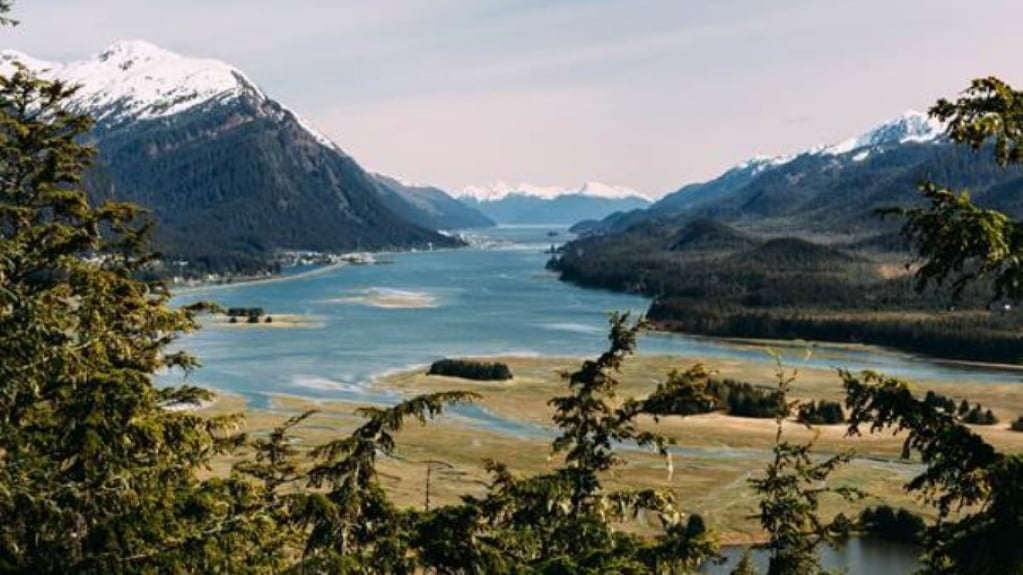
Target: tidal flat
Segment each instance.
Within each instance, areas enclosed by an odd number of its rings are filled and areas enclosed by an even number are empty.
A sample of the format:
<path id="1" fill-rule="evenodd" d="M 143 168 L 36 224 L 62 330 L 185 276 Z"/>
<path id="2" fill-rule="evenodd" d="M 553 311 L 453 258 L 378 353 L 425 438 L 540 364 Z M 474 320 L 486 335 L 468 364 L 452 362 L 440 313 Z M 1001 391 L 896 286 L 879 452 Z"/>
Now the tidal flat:
<path id="1" fill-rule="evenodd" d="M 483 495 L 489 480 L 483 465 L 486 460 L 504 461 L 516 474 L 527 475 L 553 471 L 560 460 L 550 452 L 550 440 L 555 436 L 548 399 L 566 392 L 560 373 L 579 367 L 579 358 L 503 357 L 516 377 L 507 382 L 481 382 L 426 374 L 423 368 L 383 375 L 371 384 L 375 390 L 398 398 L 445 390 L 473 391 L 482 395 L 471 418 L 458 408 L 424 427 L 413 421 L 398 436 L 396 457 L 382 457 L 378 463 L 382 481 L 399 506 L 424 506 L 427 469 L 431 469 L 430 501 L 434 504 L 455 503 L 463 494 Z M 630 446 L 621 447 L 626 463 L 605 477 L 609 487 L 652 487 L 674 491 L 683 511 L 702 514 L 726 544 L 748 543 L 764 537 L 754 518 L 757 501 L 747 481 L 762 471 L 774 441 L 774 420 L 742 418 L 716 413 L 685 417 L 644 418 L 640 426 L 673 439 L 671 475 L 662 456 Z M 811 430 L 791 420 L 785 424 L 785 437 L 795 441 L 808 441 L 816 437 L 815 452 L 824 455 L 852 449 L 854 458 L 834 475 L 833 484 L 855 486 L 869 495 L 855 505 L 824 497 L 822 515 L 856 515 L 863 507 L 882 503 L 904 507 L 929 516 L 932 511 L 903 490 L 903 485 L 922 469 L 918 462 L 900 459 L 903 437 L 890 432 L 847 438 L 845 425 L 818 426 Z M 209 415 L 244 412 L 243 431 L 259 437 L 289 418 L 308 409 L 318 412 L 295 429 L 299 445 L 305 449 L 345 435 L 359 424 L 358 403 L 275 395 L 265 408 L 251 408 L 242 397 L 224 393 L 215 404 L 201 410 Z M 915 390 L 935 392 L 990 407 L 1000 420 L 997 425 L 972 427 L 986 440 L 1005 452 L 1023 452 L 1023 433 L 1008 430 L 1008 422 L 1023 413 L 1023 397 L 1015 391 L 1018 384 L 943 380 L 914 382 Z M 627 359 L 620 376 L 620 399 L 647 396 L 671 369 L 684 370 L 698 361 L 696 357 L 638 356 Z M 791 395 L 800 400 L 842 399 L 841 383 L 836 371 L 792 365 L 798 372 Z M 773 385 L 777 371 L 769 365 L 714 358 L 704 364 L 720 375 L 760 385 Z M 643 517 L 624 528 L 654 532 L 657 519 Z M 509 425 L 480 425 L 479 410 Z M 232 459 L 220 460 L 213 473 L 227 473 Z"/>

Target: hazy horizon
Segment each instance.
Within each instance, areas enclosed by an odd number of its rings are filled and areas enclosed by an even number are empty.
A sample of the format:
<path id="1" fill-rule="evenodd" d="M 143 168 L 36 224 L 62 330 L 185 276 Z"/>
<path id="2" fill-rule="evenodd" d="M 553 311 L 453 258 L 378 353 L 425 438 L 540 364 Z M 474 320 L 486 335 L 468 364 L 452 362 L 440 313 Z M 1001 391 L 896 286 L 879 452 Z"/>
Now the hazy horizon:
<path id="1" fill-rule="evenodd" d="M 707 179 L 754 155 L 778 155 L 844 139 L 910 109 L 925 111 L 937 98 L 955 96 L 974 77 L 996 75 L 1018 86 L 1023 76 L 1014 60 L 1023 44 L 1014 27 L 1023 15 L 1023 4 L 1000 0 L 971 3 L 948 0 L 907 0 L 895 6 L 878 0 L 822 2 L 807 0 L 750 0 L 742 3 L 593 0 L 571 3 L 452 0 L 413 0 L 374 2 L 295 2 L 283 9 L 265 0 L 184 1 L 146 6 L 127 0 L 100 0 L 72 5 L 56 0 L 16 0 L 13 15 L 23 24 L 5 33 L 4 46 L 41 58 L 64 61 L 86 58 L 120 39 L 142 39 L 189 56 L 219 58 L 243 70 L 275 98 L 302 114 L 368 169 L 452 190 L 498 181 L 570 186 L 593 180 L 630 187 L 655 198 L 690 182 Z"/>

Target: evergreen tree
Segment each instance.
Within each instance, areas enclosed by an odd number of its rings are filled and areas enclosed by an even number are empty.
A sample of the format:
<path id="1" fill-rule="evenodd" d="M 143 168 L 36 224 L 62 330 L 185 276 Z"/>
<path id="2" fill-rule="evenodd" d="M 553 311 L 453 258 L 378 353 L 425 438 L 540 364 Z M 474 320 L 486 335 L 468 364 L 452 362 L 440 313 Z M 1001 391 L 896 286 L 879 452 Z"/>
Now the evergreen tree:
<path id="1" fill-rule="evenodd" d="M 82 143 L 90 120 L 65 109 L 74 87 L 38 79 L 19 66 L 9 77 L 0 78 L 0 518 L 0 571 L 34 573 L 141 572 L 158 568 L 169 571 L 211 571 L 229 565 L 239 523 L 234 502 L 245 487 L 223 479 L 200 480 L 196 474 L 215 456 L 231 450 L 241 441 L 230 433 L 236 418 L 208 418 L 166 407 L 211 399 L 209 392 L 190 387 L 157 389 L 153 380 L 157 370 L 194 368 L 195 360 L 185 353 L 168 351 L 169 343 L 196 327 L 190 310 L 172 310 L 167 304 L 170 295 L 163 283 L 138 280 L 155 255 L 146 248 L 150 224 L 136 206 L 114 203 L 92 206 L 81 188 L 82 174 L 94 152 Z"/>
<path id="2" fill-rule="evenodd" d="M 925 573 L 1020 573 L 1023 569 L 1023 555 L 1017 542 L 1023 539 L 1023 455 L 1001 453 L 956 420 L 913 398 L 905 382 L 866 372 L 857 377 L 843 371 L 847 394 L 847 404 L 853 411 L 849 433 L 858 433 L 861 425 L 869 425 L 871 432 L 891 427 L 907 432 L 904 453 L 918 452 L 928 468 L 906 486 L 937 507 L 940 521 L 928 532 Z M 1023 226 L 1002 212 L 974 204 L 968 191 L 954 191 L 926 181 L 920 189 L 928 204 L 924 207 L 890 210 L 907 218 L 903 233 L 912 240 L 922 263 L 917 272 L 917 289 L 950 281 L 956 295 L 978 280 L 992 280 L 992 300 L 1006 299 L 1018 303 L 1023 296 Z M 932 116 L 948 123 L 947 133 L 952 140 L 980 151 L 991 151 L 1000 167 L 1023 164 L 1023 94 L 995 77 L 976 79 L 956 101 L 941 100 L 930 110 Z M 961 403 L 959 413 L 967 420 L 987 421 L 995 418 Z M 961 518 L 953 519 L 952 511 L 968 509 Z"/>
<path id="3" fill-rule="evenodd" d="M 750 480 L 754 490 L 760 497 L 759 521 L 768 535 L 768 541 L 757 546 L 769 552 L 768 575 L 813 575 L 825 572 L 819 562 L 818 549 L 821 544 L 836 541 L 836 536 L 830 525 L 819 518 L 818 511 L 820 499 L 825 493 L 834 493 L 848 500 L 862 496 L 857 490 L 846 487 L 829 487 L 826 482 L 831 473 L 840 465 L 848 461 L 851 454 L 843 453 L 820 460 L 812 454 L 813 441 L 803 444 L 794 444 L 784 439 L 783 424 L 787 415 L 799 402 L 789 402 L 787 398 L 796 373 L 787 373 L 780 364 L 777 373 L 778 393 L 782 403 L 776 414 L 776 433 L 772 459 L 767 465 L 764 475 Z"/>
<path id="4" fill-rule="evenodd" d="M 563 374 L 570 393 L 550 400 L 555 409 L 554 421 L 562 432 L 552 444 L 554 454 L 564 453 L 564 463 L 552 473 L 529 477 L 517 477 L 503 463 L 491 462 L 487 465 L 494 478 L 484 497 L 465 496 L 462 506 L 433 510 L 417 530 L 417 543 L 424 565 L 441 573 L 594 573 L 690 573 L 706 560 L 716 558 L 714 538 L 698 515 L 685 520 L 671 493 L 653 490 L 606 490 L 601 477 L 625 461 L 616 452 L 616 444 L 628 442 L 655 447 L 666 456 L 668 443 L 658 435 L 638 429 L 636 419 L 642 412 L 642 401 L 617 398 L 617 374 L 623 360 L 633 352 L 640 323 L 629 323 L 627 315 L 616 314 L 611 318 L 610 347 L 595 360 L 586 360 L 578 370 Z M 616 530 L 614 524 L 644 513 L 654 514 L 662 526 L 662 534 L 650 540 Z"/>
<path id="5" fill-rule="evenodd" d="M 924 574 L 964 573 L 987 575 L 1020 573 L 1023 568 L 1023 551 L 1017 543 L 1023 539 L 1023 455 L 1001 453 L 956 419 L 954 415 L 914 398 L 906 382 L 871 372 L 856 375 L 842 371 L 849 409 L 850 435 L 859 435 L 863 427 L 874 433 L 890 428 L 907 433 L 903 450 L 905 458 L 916 452 L 927 468 L 905 486 L 937 509 L 939 521 L 927 532 Z"/>

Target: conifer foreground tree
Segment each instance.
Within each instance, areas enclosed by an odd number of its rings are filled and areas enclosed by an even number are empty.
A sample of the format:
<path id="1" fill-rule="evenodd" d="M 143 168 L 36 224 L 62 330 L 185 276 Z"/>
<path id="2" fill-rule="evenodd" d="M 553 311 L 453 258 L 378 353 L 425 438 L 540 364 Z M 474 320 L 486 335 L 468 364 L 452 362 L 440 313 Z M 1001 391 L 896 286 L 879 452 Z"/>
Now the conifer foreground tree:
<path id="1" fill-rule="evenodd" d="M 490 462 L 489 469 L 495 478 L 484 497 L 465 496 L 461 505 L 436 510 L 424 516 L 418 537 L 424 566 L 443 574 L 662 574 L 692 573 L 705 561 L 717 559 L 715 540 L 698 516 L 683 517 L 671 492 L 655 490 L 608 490 L 603 483 L 606 473 L 625 462 L 617 450 L 622 443 L 656 447 L 662 454 L 668 455 L 666 439 L 638 428 L 636 421 L 644 406 L 639 400 L 617 397 L 618 371 L 625 358 L 634 352 L 636 335 L 643 322 L 630 322 L 627 315 L 612 315 L 608 349 L 594 360 L 585 360 L 578 370 L 563 374 L 569 392 L 550 401 L 555 410 L 554 421 L 561 433 L 552 442 L 552 457 L 564 454 L 564 461 L 554 472 L 528 477 L 516 477 L 504 463 Z M 642 514 L 655 516 L 663 532 L 656 537 L 644 538 L 616 529 L 616 524 Z"/>
<path id="2" fill-rule="evenodd" d="M 220 546 L 241 523 L 231 503 L 242 485 L 220 480 L 200 481 L 195 473 L 241 440 L 230 433 L 235 418 L 207 418 L 166 407 L 209 400 L 210 394 L 194 387 L 156 388 L 153 374 L 164 369 L 191 369 L 196 363 L 189 354 L 167 351 L 174 338 L 195 328 L 191 310 L 172 310 L 167 304 L 170 295 L 164 285 L 138 280 L 154 256 L 145 245 L 150 225 L 138 208 L 117 202 L 92 207 L 80 185 L 93 151 L 80 143 L 90 126 L 88 119 L 65 109 L 74 87 L 38 79 L 19 66 L 8 77 L 0 78 L 0 518 L 0 571 L 30 573 L 144 572 L 158 568 L 170 571 L 211 571 L 228 558 Z"/>
<path id="3" fill-rule="evenodd" d="M 1023 552 L 1019 544 L 1023 539 L 1023 453 L 1000 453 L 950 412 L 914 397 L 907 382 L 870 372 L 856 375 L 843 371 L 851 435 L 892 429 L 905 433 L 904 456 L 917 453 L 927 468 L 906 486 L 938 509 L 938 522 L 927 531 L 923 574 L 1023 575 Z M 977 278 L 992 278 L 994 289 L 991 301 L 1006 300 L 1017 303 L 1023 299 L 1023 225 L 1003 212 L 977 205 L 966 190 L 954 191 L 932 182 L 923 182 L 919 189 L 928 203 L 923 207 L 889 210 L 906 218 L 903 233 L 913 241 L 921 265 L 916 273 L 920 291 L 932 283 L 940 285 L 949 281 L 956 295 Z M 947 133 L 953 142 L 967 145 L 979 152 L 992 152 L 999 166 L 1023 165 L 1023 94 L 995 77 L 976 79 L 956 101 L 940 100 L 930 111 L 932 116 L 947 123 Z"/>
<path id="4" fill-rule="evenodd" d="M 776 426 L 775 445 L 764 475 L 749 480 L 754 490 L 760 497 L 758 518 L 769 539 L 756 547 L 767 551 L 769 558 L 768 575 L 819 575 L 827 572 L 820 565 L 819 548 L 822 544 L 837 543 L 837 531 L 820 518 L 818 512 L 820 500 L 825 494 L 835 494 L 848 501 L 861 497 L 862 493 L 855 488 L 829 486 L 826 481 L 836 468 L 849 461 L 851 454 L 847 452 L 823 458 L 815 456 L 812 452 L 814 440 L 804 443 L 793 443 L 784 438 L 784 423 L 789 414 L 798 408 L 799 402 L 787 399 L 797 373 L 784 370 L 779 359 L 776 375 L 779 401 L 775 416 Z M 756 572 L 747 555 L 735 572 Z"/>

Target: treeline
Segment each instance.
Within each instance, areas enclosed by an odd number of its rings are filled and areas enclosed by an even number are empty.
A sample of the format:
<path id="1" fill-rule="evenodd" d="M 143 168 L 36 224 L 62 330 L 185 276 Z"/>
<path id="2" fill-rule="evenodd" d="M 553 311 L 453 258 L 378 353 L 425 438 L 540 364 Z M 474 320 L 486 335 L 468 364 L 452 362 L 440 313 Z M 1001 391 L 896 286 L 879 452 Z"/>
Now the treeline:
<path id="1" fill-rule="evenodd" d="M 508 365 L 500 362 L 487 362 L 464 359 L 452 359 L 448 358 L 432 362 L 427 375 L 438 375 L 488 381 L 500 381 L 512 379 L 513 375 Z"/>
<path id="2" fill-rule="evenodd" d="M 807 339 L 847 343 L 862 343 L 886 346 L 912 352 L 952 359 L 1013 363 L 1019 361 L 1023 344 L 1023 328 L 1015 325 L 1022 319 L 1018 312 L 981 312 L 882 313 L 864 312 L 837 313 L 807 308 L 754 309 L 686 298 L 662 298 L 654 301 L 649 309 L 649 316 L 654 325 L 662 329 L 726 337 L 786 339 Z"/>
<path id="3" fill-rule="evenodd" d="M 708 391 L 716 397 L 719 403 L 730 416 L 753 418 L 774 418 L 781 411 L 787 410 L 784 400 L 776 389 L 752 385 L 752 384 L 731 379 L 712 380 L 708 383 Z"/>
<path id="4" fill-rule="evenodd" d="M 956 359 L 1016 363 L 1023 348 L 1023 315 L 1011 307 L 990 303 L 991 284 L 983 281 L 971 284 L 957 301 L 946 289 L 917 293 L 914 278 L 899 271 L 895 254 L 884 256 L 885 267 L 862 254 L 877 257 L 872 248 L 838 249 L 793 238 L 759 241 L 721 224 L 711 225 L 700 221 L 687 224 L 645 223 L 621 234 L 585 238 L 568 244 L 547 266 L 559 272 L 561 279 L 585 286 L 637 293 L 654 298 L 647 315 L 659 328 L 714 336 L 816 340 L 884 345 L 912 352 Z"/>
<path id="5" fill-rule="evenodd" d="M 777 389 L 758 386 L 732 379 L 712 378 L 700 364 L 685 372 L 672 372 L 643 403 L 642 411 L 655 415 L 690 415 L 723 411 L 731 416 L 755 418 L 773 418 L 781 414 L 787 415 L 787 405 Z"/>
<path id="6" fill-rule="evenodd" d="M 970 402 L 964 398 L 957 404 L 952 398 L 929 390 L 923 400 L 924 404 L 943 411 L 948 414 L 957 416 L 965 423 L 976 425 L 993 425 L 998 423 L 998 419 L 990 409 L 984 409 L 980 403 L 976 403 L 971 407 Z"/>
<path id="7" fill-rule="evenodd" d="M 822 400 L 802 404 L 798 407 L 797 418 L 799 422 L 807 424 L 824 425 L 836 424 L 845 422 L 846 418 L 841 403 L 832 401 Z"/>

